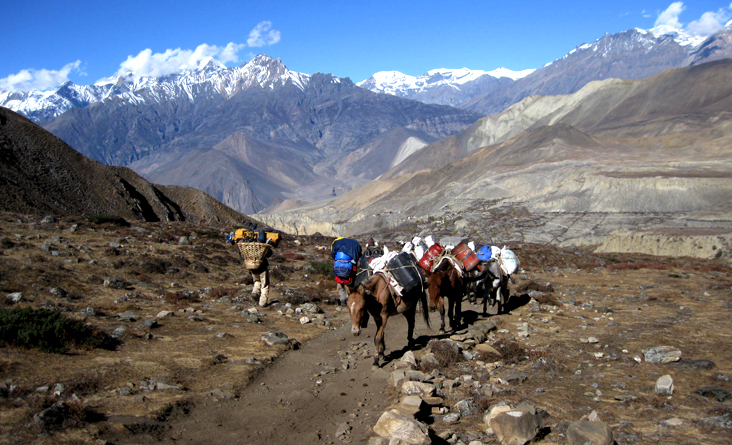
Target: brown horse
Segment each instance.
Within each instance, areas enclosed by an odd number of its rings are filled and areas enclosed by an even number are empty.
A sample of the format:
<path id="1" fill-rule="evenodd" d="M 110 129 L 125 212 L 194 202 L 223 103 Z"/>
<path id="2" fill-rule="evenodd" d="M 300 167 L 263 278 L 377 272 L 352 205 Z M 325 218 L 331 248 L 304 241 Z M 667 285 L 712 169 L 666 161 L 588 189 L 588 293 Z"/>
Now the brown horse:
<path id="1" fill-rule="evenodd" d="M 456 330 L 460 329 L 462 314 L 462 300 L 467 292 L 467 285 L 469 282 L 482 280 L 486 277 L 486 272 L 482 272 L 477 275 L 471 276 L 465 276 L 463 272 L 458 270 L 453 262 L 460 263 L 455 259 L 452 261 L 446 258 L 440 262 L 436 268 L 429 275 L 427 281 L 428 282 L 429 304 L 431 310 L 438 309 L 441 320 L 440 333 L 445 333 L 445 317 L 444 298 L 447 298 L 448 304 L 448 317 L 451 329 Z"/>
<path id="2" fill-rule="evenodd" d="M 410 349 L 414 344 L 413 334 L 417 304 L 421 304 L 425 323 L 429 326 L 429 313 L 427 303 L 427 298 L 422 287 L 418 286 L 400 297 L 394 296 L 383 274 L 375 273 L 366 281 L 355 288 L 349 289 L 348 306 L 350 312 L 352 324 L 351 333 L 357 336 L 367 325 L 369 315 L 373 318 L 377 328 L 374 340 L 376 350 L 374 358 L 374 365 L 379 367 L 379 362 L 384 359 L 385 345 L 385 328 L 388 317 L 399 314 L 403 314 L 407 320 L 408 326 L 407 338 Z"/>

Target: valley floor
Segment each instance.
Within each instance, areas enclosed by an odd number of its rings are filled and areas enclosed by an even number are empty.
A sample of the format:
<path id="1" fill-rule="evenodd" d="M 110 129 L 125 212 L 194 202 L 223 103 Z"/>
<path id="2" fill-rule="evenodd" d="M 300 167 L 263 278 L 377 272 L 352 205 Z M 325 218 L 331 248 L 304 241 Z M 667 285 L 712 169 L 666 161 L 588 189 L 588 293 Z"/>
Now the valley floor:
<path id="1" fill-rule="evenodd" d="M 276 303 L 255 313 L 245 275 L 233 250 L 215 232 L 184 224 L 99 226 L 80 220 L 46 224 L 22 215 L 3 215 L 1 227 L 3 311 L 19 307 L 52 307 L 109 333 L 119 332 L 122 343 L 116 350 L 73 348 L 64 354 L 49 354 L 7 345 L 0 350 L 0 423 L 3 443 L 333 443 L 366 443 L 376 435 L 372 429 L 383 412 L 398 404 L 403 395 L 389 383 L 392 370 L 409 366 L 403 317 L 390 319 L 386 334 L 388 361 L 378 370 L 371 367 L 373 323 L 360 338 L 349 335 L 347 313 L 336 305 L 331 278 L 316 273 L 328 260 L 329 237 L 298 237 L 285 240 L 272 259 Z M 564 443 L 567 425 L 595 411 L 611 428 L 617 444 L 729 443 L 732 439 L 732 363 L 729 336 L 732 305 L 732 274 L 728 263 L 717 260 L 589 253 L 536 244 L 510 245 L 520 258 L 522 269 L 514 275 L 506 313 L 483 317 L 480 305 L 463 303 L 465 325 L 460 331 L 438 336 L 438 314 L 432 313 L 431 328 L 417 322 L 416 367 L 432 377 L 444 411 L 421 417 L 431 430 L 434 443 L 499 443 L 483 420 L 484 412 L 499 403 L 529 403 L 543 413 L 546 427 L 535 443 Z M 667 345 L 681 352 L 680 361 L 650 364 L 644 349 Z M 259 340 L 268 331 L 280 331 L 301 344 L 299 348 L 270 347 Z M 73 407 L 57 425 L 38 414 L 59 401 Z M 468 336 L 468 328 L 485 319 L 497 324 L 482 343 Z M 436 342 L 454 342 L 464 353 L 454 357 L 440 357 Z M 666 374 L 673 378 L 673 395 L 655 394 L 656 381 Z M 480 343 L 502 351 L 503 357 L 479 352 Z M 426 354 L 437 355 L 439 366 L 427 366 Z M 464 412 L 456 407 L 467 399 L 474 409 Z M 12 305 L 5 296 L 21 292 L 22 298 Z M 123 312 L 136 312 L 138 319 L 124 319 Z M 311 313 L 313 301 L 323 312 Z M 143 324 L 156 318 L 158 327 Z"/>

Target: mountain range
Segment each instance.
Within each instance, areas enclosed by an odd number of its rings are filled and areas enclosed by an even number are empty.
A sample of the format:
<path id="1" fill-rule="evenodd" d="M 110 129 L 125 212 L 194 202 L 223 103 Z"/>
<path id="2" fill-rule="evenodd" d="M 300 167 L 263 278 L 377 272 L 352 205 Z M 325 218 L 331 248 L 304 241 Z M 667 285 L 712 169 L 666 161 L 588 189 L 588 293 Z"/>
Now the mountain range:
<path id="1" fill-rule="evenodd" d="M 0 210 L 28 214 L 118 217 L 131 221 L 185 221 L 227 229 L 252 222 L 251 218 L 235 211 L 197 189 L 175 186 L 161 186 L 152 184 L 128 168 L 104 165 L 79 153 L 59 139 L 26 118 L 0 106 Z"/>
<path id="2" fill-rule="evenodd" d="M 41 124 L 83 154 L 107 164 L 128 166 L 153 182 L 197 187 L 238 211 L 253 214 L 276 200 L 299 198 L 310 201 L 341 193 L 376 176 L 353 177 L 340 171 L 341 159 L 359 150 L 365 156 L 364 148 L 394 130 L 403 128 L 405 139 L 416 135 L 422 146 L 460 131 L 480 117 L 478 113 L 373 93 L 358 87 L 348 80 L 325 74 L 306 75 L 289 71 L 280 60 L 261 55 L 241 67 L 229 68 L 211 63 L 196 71 L 166 78 L 121 79 L 117 81 L 114 94 L 83 108 L 73 108 Z M 398 146 L 412 141 L 394 141 Z M 222 143 L 230 149 L 221 151 Z"/>
<path id="3" fill-rule="evenodd" d="M 495 115 L 484 117 L 460 133 L 430 144 L 364 187 L 354 189 L 343 196 L 293 209 L 285 203 L 261 218 L 270 225 L 300 233 L 364 233 L 375 227 L 398 227 L 408 224 L 415 233 L 436 217 L 450 222 L 445 225 L 498 243 L 513 240 L 569 245 L 589 245 L 619 251 L 641 251 L 665 255 L 728 256 L 732 250 L 732 85 L 732 58 L 665 71 L 648 79 L 632 80 L 610 79 L 591 82 L 572 95 L 531 96 Z"/>
<path id="4" fill-rule="evenodd" d="M 384 92 L 425 102 L 456 106 L 488 115 L 499 113 L 511 105 L 532 95 L 572 94 L 591 81 L 611 78 L 630 79 L 646 78 L 666 70 L 732 57 L 732 24 L 728 24 L 725 29 L 706 39 L 692 38 L 678 30 L 651 30 L 633 29 L 618 33 L 607 34 L 593 42 L 579 45 L 563 57 L 538 68 L 519 72 L 500 70 L 489 72 L 462 70 L 434 70 L 415 78 L 396 72 L 379 72 L 358 85 L 376 92 Z"/>
<path id="5" fill-rule="evenodd" d="M 473 127 L 479 119 L 502 111 L 534 95 L 569 94 L 598 79 L 614 78 L 633 79 L 647 77 L 674 67 L 695 65 L 731 55 L 732 31 L 728 28 L 704 41 L 690 43 L 673 34 L 655 34 L 641 29 L 606 35 L 591 44 L 580 45 L 564 57 L 533 71 L 515 72 L 506 71 L 434 70 L 415 80 L 397 74 L 376 75 L 357 86 L 348 79 L 320 73 L 309 75 L 289 71 L 281 61 L 262 55 L 239 67 L 228 68 L 212 59 L 195 70 L 159 78 L 139 78 L 134 73 L 83 87 L 68 83 L 53 93 L 0 93 L 0 103 L 30 116 L 79 152 L 108 165 L 128 166 L 154 183 L 196 187 L 238 211 L 251 214 L 282 203 L 311 202 L 336 196 L 368 183 L 389 171 L 412 171 L 415 157 L 434 160 L 434 167 L 454 159 L 422 152 L 427 146 Z M 383 79 L 398 79 L 406 89 L 386 85 Z M 488 145 L 499 142 L 499 132 L 483 138 Z M 513 137 L 522 131 L 520 123 L 507 130 Z"/>

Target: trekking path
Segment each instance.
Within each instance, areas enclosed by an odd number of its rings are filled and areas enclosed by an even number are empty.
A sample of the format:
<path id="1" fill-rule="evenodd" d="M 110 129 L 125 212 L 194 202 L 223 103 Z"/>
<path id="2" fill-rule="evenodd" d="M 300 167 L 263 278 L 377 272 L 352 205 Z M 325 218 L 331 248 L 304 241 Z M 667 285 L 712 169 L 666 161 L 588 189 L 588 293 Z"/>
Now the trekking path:
<path id="1" fill-rule="evenodd" d="M 372 367 L 374 326 L 373 319 L 358 338 L 350 334 L 350 321 L 347 312 L 343 311 L 342 325 L 304 344 L 297 350 L 286 352 L 256 377 L 239 395 L 238 399 L 220 400 L 206 396 L 193 401 L 195 405 L 188 414 L 168 420 L 170 428 L 163 440 L 186 444 L 206 444 L 239 443 L 247 444 L 366 443 L 374 435 L 372 427 L 390 404 L 387 380 L 392 369 L 390 361 L 397 360 L 405 352 L 407 324 L 404 316 L 390 317 L 386 329 L 387 363 L 380 368 Z M 432 330 L 418 317 L 415 329 L 415 337 L 420 345 L 426 344 L 430 337 L 437 334 L 439 315 L 431 312 Z"/>

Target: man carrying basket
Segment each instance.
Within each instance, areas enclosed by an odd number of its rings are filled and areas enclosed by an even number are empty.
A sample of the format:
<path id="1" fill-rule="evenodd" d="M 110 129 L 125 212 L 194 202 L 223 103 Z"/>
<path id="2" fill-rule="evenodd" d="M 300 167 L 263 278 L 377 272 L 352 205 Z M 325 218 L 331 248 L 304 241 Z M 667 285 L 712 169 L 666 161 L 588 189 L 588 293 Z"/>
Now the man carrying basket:
<path id="1" fill-rule="evenodd" d="M 266 229 L 257 229 L 253 230 L 245 229 L 240 229 L 230 234 L 228 239 L 230 243 L 237 245 L 245 266 L 249 271 L 254 282 L 252 293 L 254 299 L 258 299 L 258 303 L 260 307 L 264 307 L 270 304 L 269 291 L 270 291 L 269 266 L 267 258 L 272 255 L 272 246 L 277 244 L 279 240 L 279 234 L 272 232 L 267 232 Z"/>

